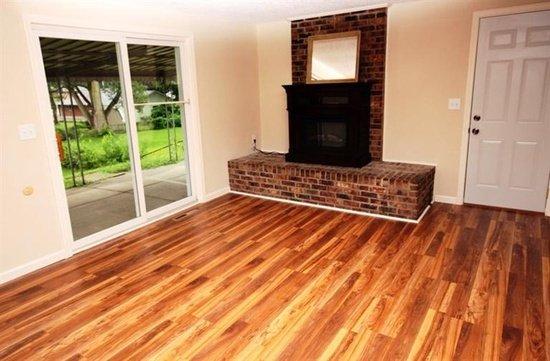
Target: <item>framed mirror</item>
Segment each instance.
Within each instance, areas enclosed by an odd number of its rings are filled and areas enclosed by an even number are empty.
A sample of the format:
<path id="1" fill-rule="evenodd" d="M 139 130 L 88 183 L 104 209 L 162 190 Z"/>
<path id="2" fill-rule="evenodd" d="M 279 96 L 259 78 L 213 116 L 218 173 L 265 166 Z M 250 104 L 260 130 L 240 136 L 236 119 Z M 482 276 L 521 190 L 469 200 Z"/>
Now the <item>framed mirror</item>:
<path id="1" fill-rule="evenodd" d="M 360 41 L 361 31 L 351 31 L 347 32 L 313 36 L 308 37 L 308 51 L 307 74 L 306 83 L 310 84 L 315 83 L 358 82 L 359 59 Z"/>

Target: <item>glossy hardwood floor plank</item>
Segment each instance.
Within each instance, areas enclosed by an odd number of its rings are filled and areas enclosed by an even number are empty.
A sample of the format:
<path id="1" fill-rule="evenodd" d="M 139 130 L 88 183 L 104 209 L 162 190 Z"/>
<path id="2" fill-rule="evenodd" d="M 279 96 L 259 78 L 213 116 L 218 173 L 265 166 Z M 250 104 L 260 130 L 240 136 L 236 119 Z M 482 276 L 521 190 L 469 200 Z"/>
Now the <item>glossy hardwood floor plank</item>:
<path id="1" fill-rule="evenodd" d="M 434 204 L 421 223 L 416 225 L 280 203 L 237 195 L 227 195 L 131 233 L 0 287 L 0 359 L 15 360 L 113 359 L 274 360 L 548 360 L 550 356 L 550 220 L 542 215 L 475 207 Z"/>

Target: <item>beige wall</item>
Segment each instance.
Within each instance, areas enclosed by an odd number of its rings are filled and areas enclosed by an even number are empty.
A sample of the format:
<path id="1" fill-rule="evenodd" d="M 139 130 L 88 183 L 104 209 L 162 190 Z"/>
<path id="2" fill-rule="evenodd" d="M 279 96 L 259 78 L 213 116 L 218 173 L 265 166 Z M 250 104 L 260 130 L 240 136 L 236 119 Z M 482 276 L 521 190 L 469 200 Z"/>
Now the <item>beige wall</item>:
<path id="1" fill-rule="evenodd" d="M 461 98 L 463 106 L 465 100 L 473 11 L 539 2 L 535 0 L 421 0 L 391 5 L 388 11 L 388 23 L 386 88 L 383 159 L 411 162 L 436 164 L 435 194 L 446 201 L 457 200 L 459 185 L 459 168 L 464 110 L 452 111 L 447 109 L 449 98 Z M 259 25 L 259 76 L 269 80 L 260 82 L 260 93 L 273 95 L 269 97 L 261 97 L 260 108 L 263 145 L 282 151 L 287 150 L 287 114 L 282 110 L 285 104 L 284 93 L 274 91 L 277 87 L 290 79 L 289 61 L 285 52 L 291 46 L 289 23 Z M 279 49 L 269 45 L 272 39 L 276 39 Z"/>
<path id="2" fill-rule="evenodd" d="M 288 120 L 286 108 L 286 96 L 282 85 L 292 84 L 290 33 L 290 25 L 288 21 L 280 21 L 261 24 L 257 25 L 258 53 L 258 58 L 260 70 L 259 75 L 260 103 L 261 133 L 261 146 L 263 150 L 288 152 Z"/>
<path id="3" fill-rule="evenodd" d="M 0 276 L 4 272 L 62 250 L 61 227 L 56 211 L 53 184 L 57 181 L 47 163 L 45 139 L 40 124 L 37 102 L 22 18 L 25 13 L 80 20 L 128 31 L 144 31 L 147 27 L 164 28 L 169 31 L 194 32 L 195 43 L 206 191 L 212 192 L 228 186 L 226 160 L 250 153 L 251 135 L 255 134 L 265 150 L 287 151 L 288 135 L 284 90 L 280 86 L 291 82 L 290 52 L 290 25 L 285 21 L 263 24 L 256 26 L 191 16 L 156 7 L 144 10 L 134 6 L 117 8 L 104 2 L 81 2 L 78 10 L 71 9 L 71 1 L 36 1 L 0 1 L 0 191 Z M 389 24 L 384 157 L 388 159 L 437 164 L 436 195 L 457 197 L 460 150 L 463 111 L 447 111 L 447 98 L 460 97 L 464 101 L 472 13 L 476 10 L 534 2 L 526 0 L 422 0 L 394 5 L 389 10 Z M 17 139 L 17 125 L 32 122 L 38 126 L 38 139 L 22 142 Z M 28 185 L 34 186 L 35 192 L 31 197 L 22 196 L 22 189 Z"/>
<path id="4" fill-rule="evenodd" d="M 34 80 L 32 74 L 22 16 L 27 13 L 96 23 L 100 26 L 129 31 L 143 31 L 149 27 L 185 33 L 192 32 L 194 36 L 199 97 L 206 194 L 228 186 L 227 160 L 250 152 L 251 134 L 260 134 L 256 37 L 256 27 L 250 24 L 236 23 L 185 15 L 172 10 L 152 7 L 145 10 L 127 6 L 118 8 L 105 2 L 81 2 L 76 10 L 71 1 L 18 1 L 1 1 L 0 6 L 1 66 L 0 71 L 0 144 L 2 148 L 0 172 L 1 199 L 0 206 L 0 274 L 14 268 L 63 250 L 60 223 L 56 211 L 53 185 L 56 180 L 47 162 L 45 140 L 40 121 Z M 35 123 L 38 129 L 38 138 L 23 142 L 18 140 L 17 126 L 23 123 Z M 24 197 L 21 190 L 28 185 L 34 186 L 35 192 L 31 197 Z"/>
<path id="5" fill-rule="evenodd" d="M 388 21 L 388 47 L 385 116 L 384 125 L 384 159 L 428 163 L 437 165 L 435 185 L 435 194 L 453 198 L 459 196 L 459 168 L 464 114 L 464 107 L 459 111 L 447 110 L 448 98 L 461 98 L 464 106 L 465 99 L 473 11 L 532 3 L 541 1 L 515 0 L 425 0 L 394 5 L 389 8 Z"/>

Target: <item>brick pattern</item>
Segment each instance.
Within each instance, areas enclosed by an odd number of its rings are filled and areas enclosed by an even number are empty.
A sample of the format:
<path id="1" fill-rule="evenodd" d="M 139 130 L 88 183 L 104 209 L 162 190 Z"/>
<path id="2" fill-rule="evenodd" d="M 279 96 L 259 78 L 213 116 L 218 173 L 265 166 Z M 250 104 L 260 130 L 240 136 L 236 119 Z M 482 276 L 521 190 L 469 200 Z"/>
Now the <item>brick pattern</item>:
<path id="1" fill-rule="evenodd" d="M 435 167 L 420 165 L 375 161 L 362 168 L 350 168 L 285 162 L 284 157 L 280 155 L 253 154 L 245 157 L 228 161 L 230 190 L 323 205 L 410 219 L 417 219 L 432 200 Z"/>
<path id="2" fill-rule="evenodd" d="M 354 12 L 314 18 L 292 21 L 291 26 L 292 52 L 292 73 L 293 83 L 305 83 L 307 70 L 307 40 L 309 36 L 357 30 L 361 31 L 360 61 L 359 68 L 359 81 L 371 80 L 373 84 L 371 101 L 370 138 L 370 151 L 373 160 L 382 160 L 382 140 L 384 97 L 385 58 L 386 48 L 386 29 L 387 13 L 385 8 Z"/>

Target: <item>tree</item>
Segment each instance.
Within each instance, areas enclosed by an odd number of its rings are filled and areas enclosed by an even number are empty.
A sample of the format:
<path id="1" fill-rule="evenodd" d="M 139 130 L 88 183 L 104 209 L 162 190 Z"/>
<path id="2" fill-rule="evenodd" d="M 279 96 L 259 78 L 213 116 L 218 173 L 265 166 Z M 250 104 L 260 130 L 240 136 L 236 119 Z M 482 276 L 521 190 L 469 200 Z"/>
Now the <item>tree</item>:
<path id="1" fill-rule="evenodd" d="M 120 84 L 119 82 L 91 80 L 86 83 L 86 87 L 82 84 L 75 84 L 68 81 L 71 94 L 81 112 L 89 123 L 91 128 L 98 130 L 109 126 L 109 114 L 119 102 L 121 94 Z M 102 99 L 102 92 L 108 93 L 110 101 L 105 108 Z M 88 89 L 89 99 L 82 90 L 82 86 Z"/>
<path id="2" fill-rule="evenodd" d="M 58 124 L 59 119 L 58 121 L 57 107 L 54 98 L 57 94 L 58 90 L 56 86 L 50 82 L 49 84 L 48 82 L 48 89 L 50 105 L 51 107 L 54 119 L 54 124 Z"/>
<path id="3" fill-rule="evenodd" d="M 109 126 L 109 115 L 118 103 L 119 104 L 122 92 L 119 81 L 105 81 L 91 80 L 86 83 L 73 83 L 69 82 L 69 87 L 76 104 L 92 128 L 98 130 Z M 146 88 L 133 81 L 132 86 L 135 100 L 139 100 L 144 103 L 147 99 Z M 110 101 L 105 107 L 102 100 L 102 94 L 105 94 Z M 82 88 L 88 89 L 89 98 L 83 93 Z"/>
<path id="4" fill-rule="evenodd" d="M 72 79 L 66 78 L 63 82 L 53 81 L 48 82 L 50 101 L 54 115 L 54 123 L 58 121 L 54 98 L 59 100 L 59 87 L 61 87 L 61 93 L 65 94 L 62 101 L 63 106 L 77 106 L 91 129 L 100 130 L 109 126 L 109 115 L 118 104 L 120 104 L 122 92 L 119 81 L 99 80 L 80 81 Z M 147 101 L 147 89 L 144 85 L 137 82 L 132 82 L 132 88 L 134 96 L 134 101 L 138 103 L 143 103 Z M 106 98 L 109 99 L 109 103 L 105 105 L 102 101 Z M 104 96 L 102 100 L 102 93 Z"/>

